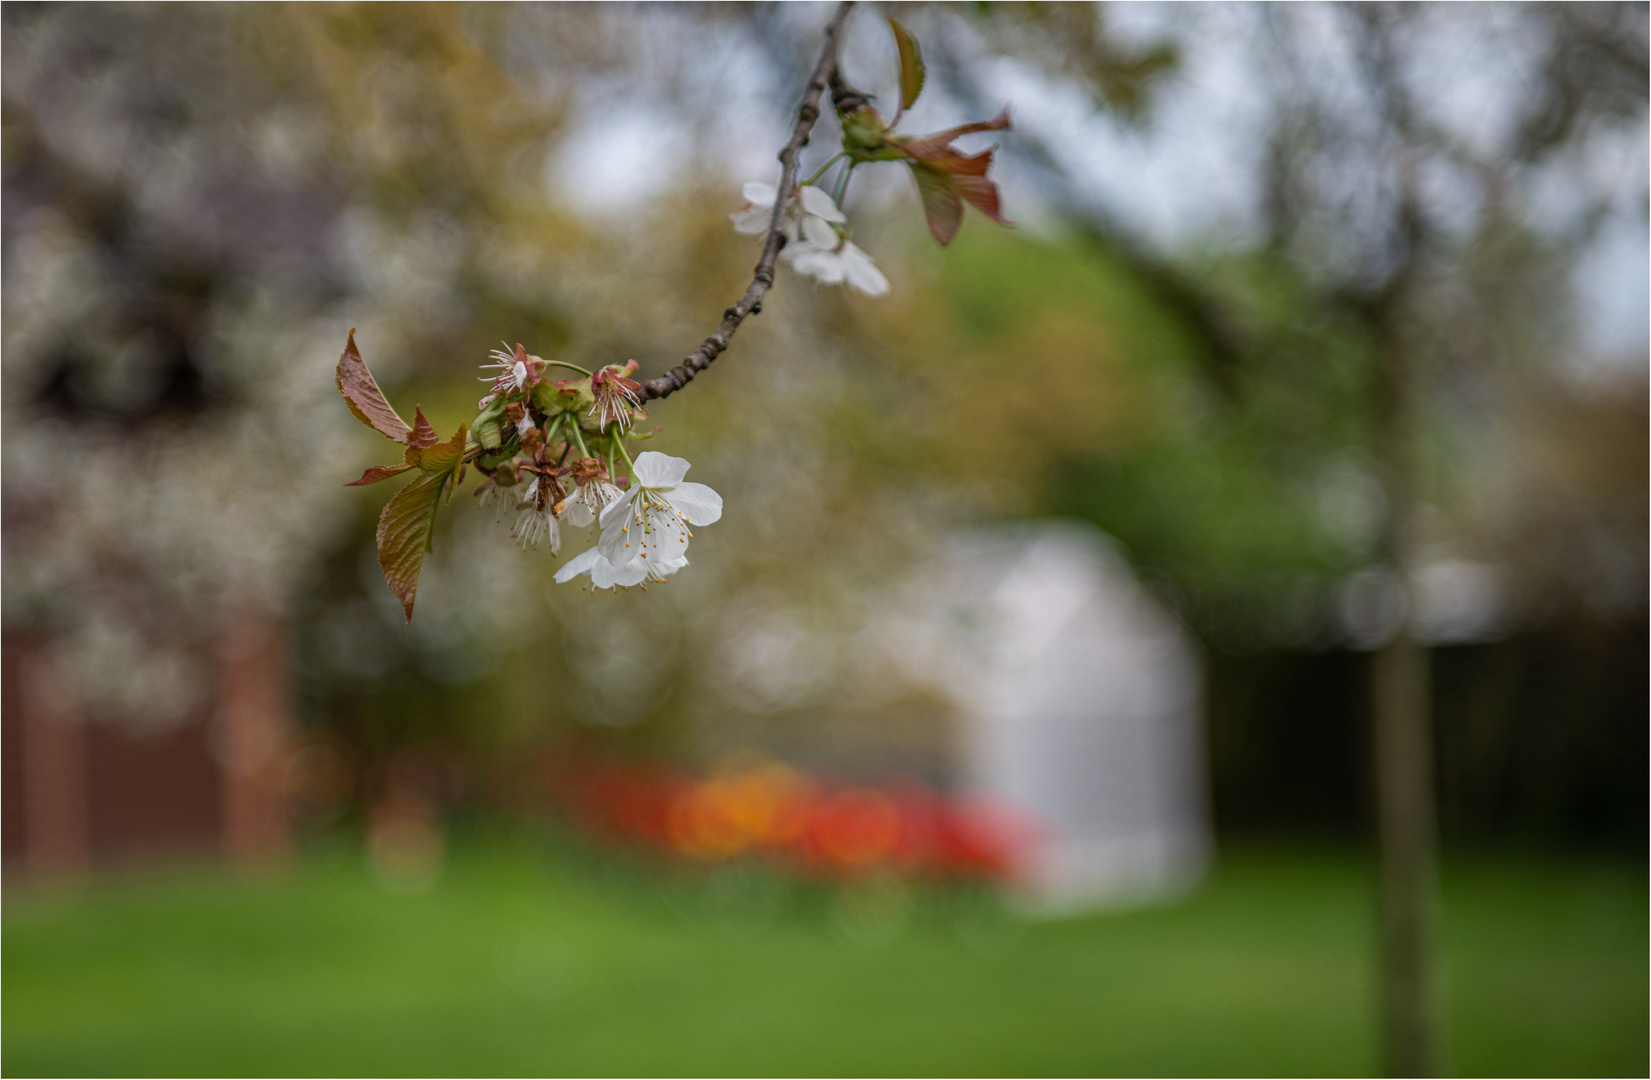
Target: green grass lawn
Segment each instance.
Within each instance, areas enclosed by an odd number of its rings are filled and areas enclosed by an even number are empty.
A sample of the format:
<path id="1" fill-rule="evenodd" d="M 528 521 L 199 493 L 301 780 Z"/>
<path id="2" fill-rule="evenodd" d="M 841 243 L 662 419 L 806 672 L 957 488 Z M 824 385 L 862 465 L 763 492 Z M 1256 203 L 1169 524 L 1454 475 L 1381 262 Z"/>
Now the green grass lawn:
<path id="1" fill-rule="evenodd" d="M 601 875 L 566 854 L 523 842 L 476 842 L 459 852 L 436 887 L 415 896 L 385 891 L 355 856 L 316 854 L 278 881 L 247 882 L 209 870 L 99 882 L 72 899 L 8 892 L 3 916 L 4 1070 L 7 1075 L 289 1074 L 1334 1075 L 1376 1071 L 1370 866 L 1337 850 L 1244 849 L 1225 855 L 1207 883 L 1180 903 L 1151 909 L 1025 924 L 964 905 L 922 901 L 906 917 L 846 921 L 821 897 L 785 897 L 757 880 L 646 888 L 635 875 Z M 1645 864 L 1478 857 L 1445 864 L 1446 985 L 1455 1071 L 1471 1075 L 1647 1075 L 1647 881 Z"/>

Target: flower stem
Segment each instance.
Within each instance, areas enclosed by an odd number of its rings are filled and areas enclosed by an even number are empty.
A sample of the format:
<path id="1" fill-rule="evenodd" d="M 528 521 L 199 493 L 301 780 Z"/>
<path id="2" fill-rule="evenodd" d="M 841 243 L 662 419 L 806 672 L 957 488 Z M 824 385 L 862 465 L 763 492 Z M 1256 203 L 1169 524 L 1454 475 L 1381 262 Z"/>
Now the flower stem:
<path id="1" fill-rule="evenodd" d="M 612 436 L 612 444 L 625 459 L 633 477 L 635 473 L 635 466 L 626 449 L 623 442 L 623 438 L 616 430 Z"/>
<path id="2" fill-rule="evenodd" d="M 590 454 L 583 439 L 582 434 L 577 423 L 574 423 L 570 426 L 581 453 L 581 457 L 590 457 Z"/>
<path id="3" fill-rule="evenodd" d="M 850 162 L 847 167 L 843 170 L 839 179 L 834 200 L 840 209 L 847 190 L 849 179 L 855 166 L 855 162 Z"/>
<path id="4" fill-rule="evenodd" d="M 812 186 L 821 178 L 830 167 L 840 160 L 846 155 L 847 151 L 842 151 L 829 159 L 818 168 L 801 186 Z"/>
<path id="5" fill-rule="evenodd" d="M 545 360 L 546 365 L 558 366 L 578 372 L 588 377 L 592 375 L 592 372 L 577 365 L 568 362 L 557 360 Z"/>

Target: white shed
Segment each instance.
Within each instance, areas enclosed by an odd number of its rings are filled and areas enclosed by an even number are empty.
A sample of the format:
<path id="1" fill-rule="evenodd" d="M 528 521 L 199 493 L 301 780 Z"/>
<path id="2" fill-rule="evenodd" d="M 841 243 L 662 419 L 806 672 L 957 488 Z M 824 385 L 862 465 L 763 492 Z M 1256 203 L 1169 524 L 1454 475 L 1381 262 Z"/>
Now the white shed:
<path id="1" fill-rule="evenodd" d="M 936 686 L 957 702 L 962 790 L 1021 810 L 1042 827 L 1028 854 L 1027 903 L 1039 910 L 1062 911 L 1146 901 L 1185 889 L 1203 873 L 1211 848 L 1201 721 L 1202 670 L 1196 647 L 1175 617 L 1142 586 L 1107 536 L 1085 523 L 1058 521 L 979 529 L 956 535 L 936 566 L 926 613 L 905 618 L 906 629 L 927 639 L 922 650 L 937 675 Z"/>

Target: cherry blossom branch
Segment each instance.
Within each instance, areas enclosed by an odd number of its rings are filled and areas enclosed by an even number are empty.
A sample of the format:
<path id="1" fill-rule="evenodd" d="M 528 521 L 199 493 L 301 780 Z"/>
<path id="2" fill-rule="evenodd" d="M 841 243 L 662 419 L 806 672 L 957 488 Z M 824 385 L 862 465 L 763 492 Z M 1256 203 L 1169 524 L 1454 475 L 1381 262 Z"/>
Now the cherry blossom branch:
<path id="1" fill-rule="evenodd" d="M 739 300 L 725 311 L 719 327 L 684 362 L 657 378 L 641 383 L 640 396 L 646 400 L 661 399 L 681 389 L 727 348 L 736 330 L 748 316 L 759 313 L 764 297 L 774 283 L 777 258 L 786 241 L 783 229 L 790 202 L 790 194 L 797 181 L 797 158 L 819 116 L 820 98 L 836 73 L 837 55 L 842 29 L 854 0 L 843 0 L 824 32 L 824 43 L 819 60 L 808 83 L 790 139 L 779 155 L 783 173 L 764 250 L 755 268 L 753 280 Z"/>

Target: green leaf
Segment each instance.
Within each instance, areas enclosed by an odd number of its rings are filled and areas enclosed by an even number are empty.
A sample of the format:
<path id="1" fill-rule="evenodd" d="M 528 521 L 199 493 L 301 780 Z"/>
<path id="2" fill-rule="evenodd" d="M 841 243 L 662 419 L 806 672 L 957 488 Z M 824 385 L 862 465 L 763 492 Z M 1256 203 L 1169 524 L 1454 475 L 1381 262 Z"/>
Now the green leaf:
<path id="1" fill-rule="evenodd" d="M 417 465 L 423 474 L 404 488 L 387 503 L 381 514 L 377 535 L 379 562 L 390 590 L 401 600 L 409 624 L 411 617 L 424 555 L 432 549 L 435 512 L 444 489 L 449 500 L 459 478 L 455 475 L 463 463 L 469 426 L 462 424 L 449 442 L 408 448 L 406 465 L 377 468 L 399 472 Z M 418 419 L 425 427 L 429 424 L 420 413 Z"/>
<path id="2" fill-rule="evenodd" d="M 389 404 L 356 347 L 352 328 L 347 339 L 346 347 L 338 362 L 335 377 L 338 388 L 353 414 L 364 424 L 397 442 L 409 443 L 412 431 Z"/>
<path id="3" fill-rule="evenodd" d="M 555 383 L 548 381 L 540 381 L 534 385 L 530 393 L 530 401 L 533 406 L 550 415 L 573 408 L 578 396 L 576 393 L 563 391 Z"/>
<path id="4" fill-rule="evenodd" d="M 387 585 L 403 604 L 407 622 L 410 623 L 425 554 L 432 549 L 433 527 L 438 503 L 443 490 L 452 478 L 450 471 L 424 473 L 392 498 L 382 510 L 377 533 L 378 557 Z"/>
<path id="5" fill-rule="evenodd" d="M 900 63 L 901 111 L 907 110 L 916 102 L 924 86 L 926 75 L 926 70 L 918 41 L 903 25 L 891 18 L 889 22 L 895 37 Z"/>
<path id="6" fill-rule="evenodd" d="M 464 449 L 468 434 L 468 425 L 461 424 L 452 440 L 446 443 L 438 442 L 419 448 L 417 465 L 426 472 L 450 472 L 456 470 L 463 459 Z M 421 413 L 419 419 L 424 420 Z"/>

